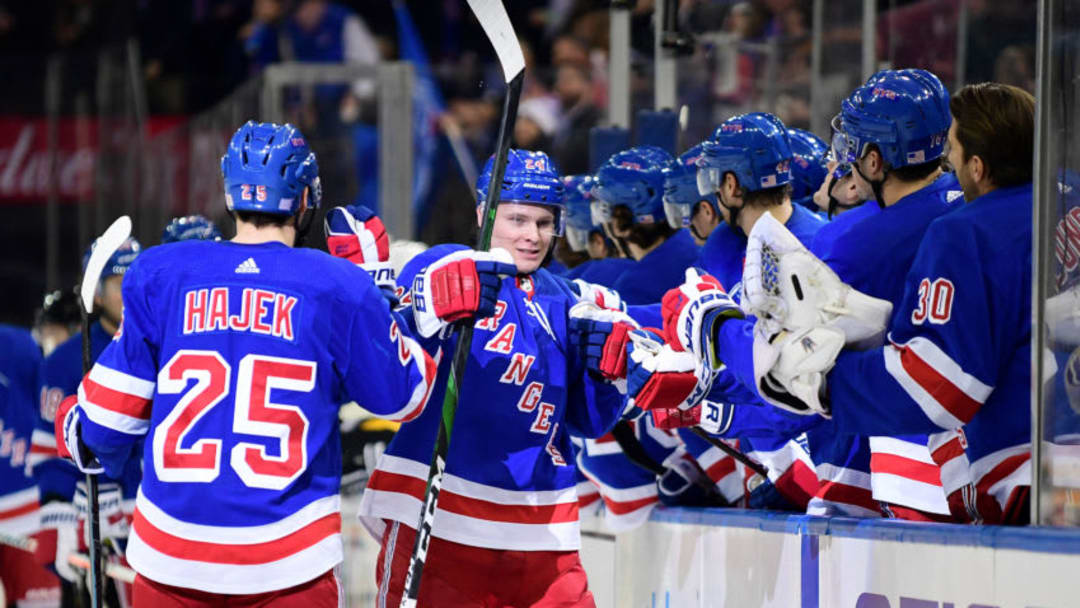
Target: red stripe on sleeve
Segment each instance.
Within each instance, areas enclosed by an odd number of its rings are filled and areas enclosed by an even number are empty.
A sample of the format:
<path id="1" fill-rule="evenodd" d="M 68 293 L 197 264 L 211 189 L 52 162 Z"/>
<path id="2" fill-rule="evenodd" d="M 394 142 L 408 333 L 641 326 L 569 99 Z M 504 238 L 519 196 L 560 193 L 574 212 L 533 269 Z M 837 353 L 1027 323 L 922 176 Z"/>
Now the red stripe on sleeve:
<path id="1" fill-rule="evenodd" d="M 872 453 L 870 463 L 870 468 L 873 473 L 891 474 L 908 479 L 936 486 L 942 486 L 940 475 L 940 468 L 936 465 L 892 454 L 882 453 Z"/>
<path id="2" fill-rule="evenodd" d="M 83 380 L 82 384 L 87 401 L 106 409 L 126 416 L 149 421 L 151 400 L 138 396 L 111 389 L 95 382 L 87 375 Z"/>
<path id="3" fill-rule="evenodd" d="M 901 363 L 906 372 L 933 398 L 955 417 L 964 423 L 969 422 L 978 411 L 982 404 L 970 397 L 939 372 L 921 358 L 908 346 L 899 346 Z"/>

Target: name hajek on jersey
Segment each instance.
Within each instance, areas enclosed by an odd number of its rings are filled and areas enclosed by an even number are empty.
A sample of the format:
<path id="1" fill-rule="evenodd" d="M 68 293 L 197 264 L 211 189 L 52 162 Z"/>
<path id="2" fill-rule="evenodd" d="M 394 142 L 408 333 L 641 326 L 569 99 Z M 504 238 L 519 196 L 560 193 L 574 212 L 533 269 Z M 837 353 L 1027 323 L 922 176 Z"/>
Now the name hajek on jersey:
<path id="1" fill-rule="evenodd" d="M 237 307 L 236 298 L 230 297 L 230 291 L 237 291 L 241 288 L 213 287 L 189 290 L 184 295 L 183 334 L 189 334 L 229 330 L 234 331 L 244 331 L 276 337 L 290 341 L 294 340 L 293 314 L 298 301 L 298 297 L 270 290 L 244 287 Z"/>

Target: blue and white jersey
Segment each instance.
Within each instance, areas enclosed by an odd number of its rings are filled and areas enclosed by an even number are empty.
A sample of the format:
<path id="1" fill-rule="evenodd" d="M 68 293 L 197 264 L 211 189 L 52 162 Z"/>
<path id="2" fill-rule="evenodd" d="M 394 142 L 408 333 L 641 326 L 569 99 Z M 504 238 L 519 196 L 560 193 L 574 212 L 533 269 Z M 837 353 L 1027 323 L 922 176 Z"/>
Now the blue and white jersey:
<path id="1" fill-rule="evenodd" d="M 0 532 L 11 535 L 29 535 L 38 532 L 39 491 L 31 475 L 30 456 L 32 435 L 36 419 L 36 381 L 42 354 L 28 330 L 0 324 Z"/>
<path id="2" fill-rule="evenodd" d="M 924 234 L 932 221 L 957 207 L 963 195 L 954 174 L 944 173 L 927 186 L 902 198 L 884 209 L 874 204 L 865 204 L 841 215 L 818 232 L 810 249 L 847 284 L 867 295 L 890 301 L 896 310 L 901 304 L 906 277 Z M 829 492 L 840 500 L 832 500 L 826 495 L 816 497 L 820 509 L 810 509 L 816 515 L 837 511 L 853 515 L 869 515 L 860 511 L 877 511 L 869 496 L 876 500 L 941 515 L 948 515 L 945 494 L 924 435 L 869 438 L 863 436 L 838 433 L 834 424 L 828 423 L 807 432 L 811 455 L 824 482 L 832 482 Z"/>
<path id="3" fill-rule="evenodd" d="M 904 295 L 890 323 L 889 345 L 866 352 L 842 352 L 828 378 L 834 417 L 841 431 L 870 435 L 925 434 L 963 428 L 957 444 L 965 451 L 975 492 L 959 492 L 949 498 L 954 517 L 979 517 L 988 522 L 1011 521 L 1022 502 L 1030 479 L 1030 360 L 1031 304 L 1025 287 L 1031 283 L 1031 183 L 1021 186 L 995 190 L 933 221 L 924 236 L 907 277 Z"/>
<path id="4" fill-rule="evenodd" d="M 77 393 L 79 383 L 83 376 L 82 349 L 82 335 L 77 333 L 61 344 L 40 364 L 37 395 L 38 413 L 32 437 L 30 464 L 44 502 L 58 500 L 72 502 L 77 482 L 86 478 L 70 461 L 58 458 L 55 431 L 55 415 L 60 402 L 66 397 Z M 141 476 L 141 467 L 136 460 L 125 465 L 111 480 L 120 482 L 125 499 L 134 499 Z M 90 347 L 91 361 L 95 361 L 113 339 L 98 321 L 90 324 Z"/>
<path id="5" fill-rule="evenodd" d="M 143 470 L 126 557 L 137 573 L 161 583 L 219 593 L 249 594 L 285 588 L 316 578 L 342 561 L 339 502 L 341 459 L 338 406 L 349 398 L 378 416 L 404 421 L 418 416 L 429 398 L 435 364 L 409 335 L 367 273 L 348 262 L 311 249 L 292 249 L 281 243 L 244 244 L 207 241 L 185 241 L 145 250 L 126 273 L 123 284 L 124 321 L 79 388 L 79 407 L 84 411 L 83 438 L 112 476 L 121 470 L 140 440 Z"/>
<path id="6" fill-rule="evenodd" d="M 477 320 L 459 398 L 432 535 L 471 546 L 515 550 L 576 550 L 580 545 L 577 485 L 579 481 L 570 437 L 600 437 L 612 428 L 622 411 L 623 399 L 614 386 L 590 377 L 568 341 L 569 308 L 579 300 L 566 281 L 543 270 L 502 280 L 494 316 Z M 396 433 L 367 484 L 359 511 L 371 531 L 378 532 L 386 519 L 417 527 L 450 367 L 457 340 L 457 333 L 443 340 L 437 336 L 420 341 L 440 364 L 430 408 Z M 464 247 L 440 244 L 408 262 L 397 280 L 405 288 L 428 264 Z M 411 323 L 411 309 L 402 312 Z M 403 304 L 412 306 L 411 296 Z"/>
<path id="7" fill-rule="evenodd" d="M 694 265 L 700 254 L 700 249 L 693 240 L 688 230 L 680 229 L 655 249 L 647 254 L 632 267 L 621 275 L 612 288 L 619 293 L 626 303 L 636 305 L 659 303 L 667 291 L 681 284 L 685 279 L 684 270 Z"/>

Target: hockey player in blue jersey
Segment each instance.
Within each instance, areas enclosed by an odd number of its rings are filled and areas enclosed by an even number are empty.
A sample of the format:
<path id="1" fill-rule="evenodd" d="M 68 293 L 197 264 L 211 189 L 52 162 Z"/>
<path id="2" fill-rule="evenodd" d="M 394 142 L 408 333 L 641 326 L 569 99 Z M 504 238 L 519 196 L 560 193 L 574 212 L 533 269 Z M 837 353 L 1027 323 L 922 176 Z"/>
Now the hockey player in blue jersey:
<path id="1" fill-rule="evenodd" d="M 43 529 L 55 531 L 57 540 L 54 567 L 65 580 L 65 594 L 73 592 L 77 576 L 67 561 L 69 553 L 79 550 L 83 540 L 78 531 L 86 517 L 85 476 L 69 462 L 57 457 L 58 438 L 55 434 L 55 417 L 61 402 L 76 395 L 82 372 L 82 335 L 77 333 L 58 347 L 42 362 L 38 376 L 38 416 L 32 438 L 31 465 L 34 478 L 40 490 L 42 503 L 41 516 Z M 127 271 L 142 250 L 140 243 L 130 237 L 108 260 L 102 272 L 94 297 L 94 310 L 97 317 L 90 322 L 90 360 L 96 361 L 118 330 L 123 315 L 122 284 Z M 138 462 L 131 462 L 102 481 L 99 490 L 102 502 L 110 508 L 102 512 L 101 521 L 113 523 L 102 527 L 103 538 L 113 538 L 119 544 L 126 534 L 131 515 L 132 504 L 141 474 Z M 89 248 L 82 259 L 84 269 L 91 255 Z"/>
<path id="2" fill-rule="evenodd" d="M 787 131 L 793 152 L 791 168 L 792 176 L 792 187 L 791 198 L 793 203 L 800 205 L 818 214 L 820 209 L 814 204 L 813 196 L 820 188 L 826 177 L 826 155 L 829 149 L 825 142 L 813 133 L 802 129 L 788 128 Z"/>
<path id="3" fill-rule="evenodd" d="M 664 191 L 663 200 L 665 215 L 670 226 L 675 229 L 687 228 L 699 246 L 704 244 L 720 216 L 716 200 L 715 193 L 699 193 L 696 180 L 697 164 L 703 153 L 702 143 L 690 148 L 664 169 Z"/>
<path id="4" fill-rule="evenodd" d="M 3 442 L 0 448 L 0 533 L 10 538 L 34 538 L 44 554 L 44 547 L 55 542 L 51 532 L 44 532 L 41 527 L 39 491 L 32 477 L 30 464 L 31 438 L 37 417 L 36 380 L 41 359 L 41 352 L 28 330 L 0 324 L 0 429 L 3 433 Z M 0 545 L 0 582 L 6 599 L 5 606 L 39 606 L 49 608 L 60 606 L 61 596 L 60 579 L 37 560 L 35 554 L 13 546 Z"/>
<path id="5" fill-rule="evenodd" d="M 628 304 L 653 304 L 659 302 L 665 291 L 679 282 L 682 270 L 690 266 L 697 258 L 699 251 L 688 231 L 674 230 L 667 223 L 663 207 L 664 169 L 675 161 L 665 150 L 652 146 L 640 146 L 615 154 L 597 170 L 592 193 L 611 213 L 605 220 L 613 236 L 625 242 L 630 257 L 637 262 L 631 271 L 625 274 L 612 286 Z"/>
<path id="6" fill-rule="evenodd" d="M 577 553 L 579 545 L 577 479 L 570 436 L 599 437 L 619 418 L 624 402 L 615 387 L 589 375 L 569 336 L 570 308 L 579 302 L 568 283 L 539 267 L 563 221 L 562 182 L 545 153 L 510 150 L 489 252 L 477 252 L 458 245 L 439 245 L 409 261 L 398 280 L 412 289 L 407 296 L 414 322 L 427 350 L 442 362 L 432 400 L 441 403 L 455 337 L 447 332 L 451 320 L 478 318 L 462 386 L 419 598 L 423 606 L 463 606 L 495 601 L 501 605 L 558 606 L 594 606 Z M 441 412 L 433 407 L 415 421 L 401 426 L 366 487 L 360 510 L 365 523 L 383 543 L 377 571 L 380 605 L 395 605 L 400 600 Z M 478 182 L 479 200 L 485 200 L 491 174 L 491 160 Z M 476 286 L 460 294 L 457 285 Z"/>
<path id="7" fill-rule="evenodd" d="M 628 258 L 616 257 L 614 247 L 606 237 L 602 223 L 594 221 L 591 189 L 594 181 L 591 175 L 564 176 L 564 196 L 566 211 L 565 237 L 570 248 L 575 251 L 588 253 L 590 259 L 569 271 L 565 276 L 570 280 L 581 279 L 587 282 L 611 288 L 623 272 L 634 265 L 634 261 Z"/>
<path id="8" fill-rule="evenodd" d="M 779 351 L 774 363 L 757 372 L 773 404 L 803 413 L 831 413 L 840 432 L 870 435 L 923 434 L 960 429 L 960 435 L 931 454 L 940 467 L 958 466 L 967 483 L 947 496 L 951 514 L 955 520 L 994 523 L 1023 523 L 1027 520 L 1030 471 L 1030 299 L 1014 289 L 1031 282 L 1031 175 L 1035 103 L 1031 95 L 1013 86 L 989 83 L 964 87 L 949 102 L 952 120 L 948 133 L 948 161 L 955 171 L 967 204 L 930 222 L 905 280 L 904 294 L 890 322 L 887 346 L 863 351 L 844 351 L 833 361 L 824 345 L 830 339 L 820 326 L 791 323 L 788 313 L 785 329 L 774 337 L 772 347 Z M 723 305 L 704 313 L 722 323 L 699 322 L 695 348 L 708 356 L 724 356 L 728 332 L 742 329 L 725 321 Z M 804 291 L 803 303 L 826 302 L 833 295 Z M 811 344 L 784 338 L 812 335 L 820 339 Z M 850 140 L 858 159 L 863 151 L 854 137 Z M 789 298 L 790 311 L 798 311 L 800 304 Z"/>
<path id="9" fill-rule="evenodd" d="M 123 286 L 124 321 L 80 386 L 78 403 L 62 416 L 63 446 L 83 471 L 116 474 L 133 454 L 144 468 L 126 555 L 137 576 L 133 590 L 136 605 L 218 605 L 232 597 L 241 602 L 294 606 L 336 605 L 341 589 L 335 570 L 343 556 L 338 494 L 341 472 L 337 409 L 348 398 L 393 421 L 418 417 L 428 399 L 435 372 L 434 362 L 410 336 L 364 268 L 315 250 L 292 248 L 307 230 L 321 196 L 316 159 L 300 131 L 290 125 L 248 122 L 235 133 L 222 160 L 226 208 L 236 218 L 237 236 L 230 241 L 187 240 L 144 251 L 126 274 Z M 144 438 L 142 454 L 131 452 Z"/>
<path id="10" fill-rule="evenodd" d="M 209 240 L 222 240 L 222 234 L 210 220 L 201 214 L 194 214 L 175 218 L 166 225 L 162 232 L 161 239 L 162 244 L 194 239 Z"/>

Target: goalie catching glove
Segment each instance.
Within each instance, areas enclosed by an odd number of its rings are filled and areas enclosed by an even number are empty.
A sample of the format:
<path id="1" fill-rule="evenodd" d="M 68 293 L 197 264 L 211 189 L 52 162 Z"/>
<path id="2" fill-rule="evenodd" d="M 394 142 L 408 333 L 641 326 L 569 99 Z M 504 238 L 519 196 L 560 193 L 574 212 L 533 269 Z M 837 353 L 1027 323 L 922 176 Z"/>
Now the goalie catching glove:
<path id="1" fill-rule="evenodd" d="M 494 315 L 498 294 L 503 277 L 515 275 L 517 271 L 510 253 L 503 249 L 495 248 L 488 252 L 469 250 L 456 251 L 441 258 L 430 265 L 415 277 L 412 287 L 413 312 L 418 332 L 424 337 L 431 337 L 453 322 L 467 318 L 485 318 Z"/>
<path id="2" fill-rule="evenodd" d="M 880 346 L 892 312 L 891 302 L 866 295 L 843 283 L 833 270 L 807 250 L 789 230 L 769 214 L 764 214 L 755 224 L 749 235 L 744 268 L 742 303 L 748 315 L 756 316 L 764 334 L 770 337 L 784 330 L 798 331 L 811 327 L 832 327 L 843 333 L 846 345 L 857 350 Z"/>
<path id="3" fill-rule="evenodd" d="M 744 318 L 743 312 L 724 290 L 721 284 L 711 275 L 699 273 L 694 267 L 685 270 L 685 283 L 668 291 L 662 299 L 663 331 L 665 340 L 677 350 L 688 351 L 700 360 L 705 361 L 714 370 L 719 369 L 722 364 L 717 356 L 713 342 L 716 329 L 723 320 L 731 318 Z"/>
<path id="4" fill-rule="evenodd" d="M 392 306 L 396 304 L 395 290 L 396 286 L 395 272 L 390 262 L 390 241 L 383 222 L 373 211 L 362 205 L 336 206 L 328 211 L 324 221 L 324 227 L 328 250 L 333 256 L 349 260 L 370 274 L 375 283 L 390 301 Z"/>

